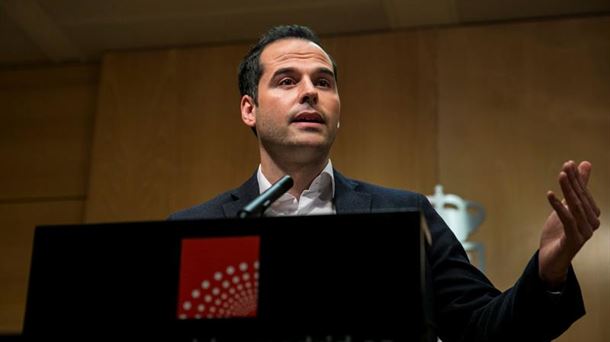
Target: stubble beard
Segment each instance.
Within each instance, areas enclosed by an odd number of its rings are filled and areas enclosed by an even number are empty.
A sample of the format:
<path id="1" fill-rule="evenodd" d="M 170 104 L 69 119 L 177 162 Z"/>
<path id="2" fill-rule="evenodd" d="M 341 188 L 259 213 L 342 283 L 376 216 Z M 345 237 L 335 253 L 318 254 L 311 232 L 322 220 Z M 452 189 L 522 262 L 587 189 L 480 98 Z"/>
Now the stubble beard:
<path id="1" fill-rule="evenodd" d="M 265 127 L 267 131 L 266 134 L 259 134 L 259 142 L 261 146 L 271 158 L 277 162 L 284 161 L 293 164 L 305 165 L 328 157 L 332 144 L 334 141 L 334 136 L 324 138 L 318 137 L 311 139 L 303 135 L 310 134 L 316 134 L 312 132 L 299 132 L 299 134 L 290 134 L 291 128 L 287 127 L 282 129 Z"/>

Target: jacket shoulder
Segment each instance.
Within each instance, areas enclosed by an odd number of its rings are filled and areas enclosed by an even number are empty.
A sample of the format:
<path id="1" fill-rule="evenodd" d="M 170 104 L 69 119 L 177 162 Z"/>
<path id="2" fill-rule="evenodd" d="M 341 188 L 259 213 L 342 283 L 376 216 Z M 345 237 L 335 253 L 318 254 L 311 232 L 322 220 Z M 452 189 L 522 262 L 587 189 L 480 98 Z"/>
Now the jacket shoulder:
<path id="1" fill-rule="evenodd" d="M 206 219 L 222 218 L 225 217 L 223 209 L 224 204 L 234 201 L 233 195 L 234 189 L 221 194 L 208 201 L 204 202 L 192 207 L 175 212 L 168 217 L 168 220 L 183 220 Z"/>
<path id="2" fill-rule="evenodd" d="M 406 190 L 385 187 L 361 181 L 349 179 L 355 185 L 354 190 L 356 191 L 370 194 L 372 198 L 373 209 L 380 209 L 382 208 L 389 209 L 410 207 L 415 208 L 421 208 L 423 199 L 427 201 L 427 197 L 420 193 Z"/>
<path id="3" fill-rule="evenodd" d="M 258 181 L 257 183 L 256 173 L 239 187 L 221 194 L 208 201 L 187 209 L 176 212 L 168 217 L 169 220 L 183 220 L 206 219 L 213 219 L 231 217 L 237 215 L 238 210 L 258 195 Z"/>

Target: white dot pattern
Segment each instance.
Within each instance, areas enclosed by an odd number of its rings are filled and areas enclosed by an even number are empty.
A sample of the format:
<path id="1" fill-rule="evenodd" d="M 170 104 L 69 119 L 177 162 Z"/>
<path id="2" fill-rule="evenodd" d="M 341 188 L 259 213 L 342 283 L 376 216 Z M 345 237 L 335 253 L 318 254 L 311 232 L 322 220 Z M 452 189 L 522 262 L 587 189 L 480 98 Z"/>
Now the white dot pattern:
<path id="1" fill-rule="evenodd" d="M 178 317 L 181 319 L 220 318 L 243 317 L 253 316 L 256 314 L 258 295 L 258 276 L 259 262 L 255 261 L 251 265 L 246 262 L 241 262 L 236 265 L 231 265 L 227 266 L 224 272 L 215 272 L 211 278 L 202 280 L 200 288 L 193 289 L 191 292 L 191 297 L 180 304 L 185 312 Z"/>

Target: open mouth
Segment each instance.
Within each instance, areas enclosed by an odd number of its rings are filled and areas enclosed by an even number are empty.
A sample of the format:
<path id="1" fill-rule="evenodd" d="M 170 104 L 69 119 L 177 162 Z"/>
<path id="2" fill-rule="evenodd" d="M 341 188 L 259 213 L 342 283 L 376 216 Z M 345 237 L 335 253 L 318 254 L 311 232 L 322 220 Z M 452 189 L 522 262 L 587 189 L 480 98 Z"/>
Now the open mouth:
<path id="1" fill-rule="evenodd" d="M 304 112 L 306 113 L 301 113 L 294 117 L 291 122 L 294 123 L 302 122 L 305 123 L 316 123 L 323 124 L 324 120 L 322 116 L 318 113 L 312 112 Z"/>

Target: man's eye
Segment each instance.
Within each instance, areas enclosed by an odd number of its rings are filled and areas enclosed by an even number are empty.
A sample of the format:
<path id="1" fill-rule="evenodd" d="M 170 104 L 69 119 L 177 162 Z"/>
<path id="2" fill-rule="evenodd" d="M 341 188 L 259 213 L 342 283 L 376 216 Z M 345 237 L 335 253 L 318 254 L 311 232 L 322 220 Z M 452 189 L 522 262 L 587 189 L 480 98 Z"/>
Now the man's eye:
<path id="1" fill-rule="evenodd" d="M 295 83 L 296 82 L 292 79 L 288 78 L 283 78 L 285 79 L 280 80 L 279 85 L 283 85 L 281 86 L 288 85 L 294 85 Z"/>
<path id="2" fill-rule="evenodd" d="M 326 79 L 319 79 L 317 82 L 317 84 L 318 86 L 326 88 L 331 87 L 331 82 Z"/>

